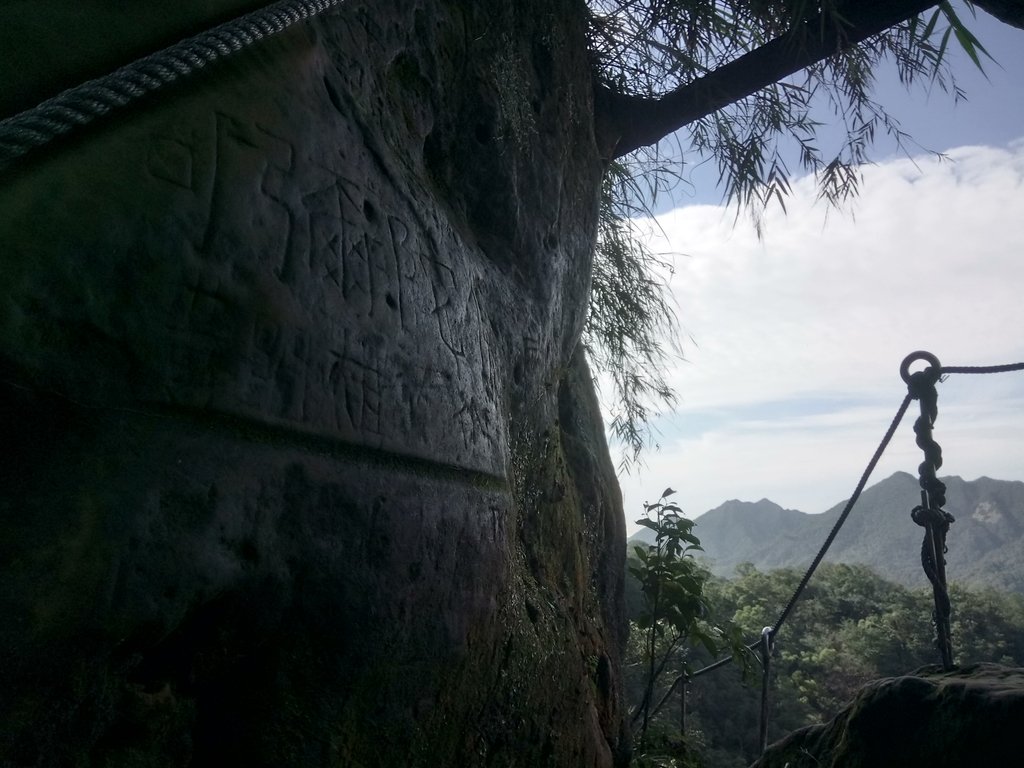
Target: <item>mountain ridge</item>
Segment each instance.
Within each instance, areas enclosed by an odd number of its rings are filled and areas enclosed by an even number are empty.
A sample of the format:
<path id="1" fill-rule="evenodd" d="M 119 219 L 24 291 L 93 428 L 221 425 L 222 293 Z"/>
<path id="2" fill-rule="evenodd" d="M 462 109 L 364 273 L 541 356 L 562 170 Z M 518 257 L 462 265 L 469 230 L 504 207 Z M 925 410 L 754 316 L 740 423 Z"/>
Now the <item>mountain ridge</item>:
<path id="1" fill-rule="evenodd" d="M 946 510 L 955 516 L 947 538 L 947 572 L 949 580 L 974 586 L 985 586 L 1024 594 L 1024 482 L 981 477 L 968 482 L 955 475 L 941 478 L 948 488 Z M 817 515 L 786 508 L 765 498 L 753 503 L 731 499 L 696 518 L 694 532 L 703 544 L 705 564 L 718 576 L 731 576 L 738 565 L 749 561 L 762 570 L 808 566 L 846 505 L 846 500 Z M 921 501 L 918 479 L 906 472 L 899 472 L 865 489 L 825 557 L 825 561 L 867 565 L 886 578 L 913 588 L 928 585 L 919 560 L 923 529 L 911 521 L 910 512 Z M 648 541 L 653 534 L 646 529 L 630 539 L 630 544 Z"/>

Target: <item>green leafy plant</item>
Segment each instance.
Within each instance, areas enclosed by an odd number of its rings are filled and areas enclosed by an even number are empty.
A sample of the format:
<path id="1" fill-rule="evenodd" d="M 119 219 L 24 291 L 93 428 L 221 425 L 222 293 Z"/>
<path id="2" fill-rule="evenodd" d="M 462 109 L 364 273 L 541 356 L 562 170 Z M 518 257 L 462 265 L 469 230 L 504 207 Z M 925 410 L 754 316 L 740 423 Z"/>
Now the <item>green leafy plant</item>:
<path id="1" fill-rule="evenodd" d="M 694 558 L 694 553 L 702 551 L 699 539 L 692 532 L 694 522 L 684 517 L 681 508 L 666 500 L 675 492 L 669 487 L 654 504 L 644 504 L 645 517 L 635 522 L 655 533 L 654 544 L 635 546 L 629 570 L 638 583 L 641 596 L 641 608 L 632 627 L 641 638 L 638 664 L 643 667 L 642 692 L 632 714 L 632 722 L 640 753 L 649 755 L 655 741 L 670 748 L 664 759 L 682 759 L 685 755 L 685 741 L 681 726 L 675 733 L 675 741 L 662 732 L 657 740 L 649 738 L 652 723 L 675 692 L 679 690 L 691 672 L 690 663 L 693 649 L 702 648 L 714 658 L 726 647 L 746 663 L 747 650 L 738 631 L 729 624 L 715 621 L 706 590 L 710 575 Z"/>

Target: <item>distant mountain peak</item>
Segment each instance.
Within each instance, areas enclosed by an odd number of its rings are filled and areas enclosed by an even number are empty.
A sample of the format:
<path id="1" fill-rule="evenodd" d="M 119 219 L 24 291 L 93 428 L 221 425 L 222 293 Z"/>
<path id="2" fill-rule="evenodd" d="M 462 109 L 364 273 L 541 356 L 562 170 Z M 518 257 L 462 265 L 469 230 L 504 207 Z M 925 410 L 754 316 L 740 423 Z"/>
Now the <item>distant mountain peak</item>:
<path id="1" fill-rule="evenodd" d="M 761 510 L 781 510 L 785 511 L 783 507 L 767 498 L 763 498 L 756 502 L 744 501 L 736 499 L 730 499 L 709 512 L 716 512 L 720 510 L 737 509 L 748 510 L 752 509 Z"/>
<path id="2" fill-rule="evenodd" d="M 1024 559 L 1018 556 L 1024 549 L 1024 482 L 983 479 L 968 482 L 954 475 L 941 478 L 947 486 L 947 503 L 944 508 L 957 518 L 946 539 L 949 546 L 947 572 L 951 581 L 992 586 L 1024 593 Z M 713 572 L 728 577 L 739 563 L 750 562 L 760 569 L 806 566 L 845 506 L 845 500 L 820 515 L 785 509 L 764 497 L 758 502 L 731 500 L 697 518 L 694 533 L 700 538 Z M 919 503 L 918 478 L 907 472 L 897 472 L 864 491 L 828 553 L 825 560 L 868 565 L 885 577 L 913 587 L 926 585 L 919 558 L 922 529 L 911 521 L 910 512 Z"/>

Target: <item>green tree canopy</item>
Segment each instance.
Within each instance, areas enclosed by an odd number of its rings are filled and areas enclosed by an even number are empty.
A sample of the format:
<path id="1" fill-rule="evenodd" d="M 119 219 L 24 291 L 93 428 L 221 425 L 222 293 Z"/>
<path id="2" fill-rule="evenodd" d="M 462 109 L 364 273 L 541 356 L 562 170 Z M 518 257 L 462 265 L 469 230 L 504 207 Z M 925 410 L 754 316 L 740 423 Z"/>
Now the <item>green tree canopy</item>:
<path id="1" fill-rule="evenodd" d="M 826 563 L 818 570 L 776 641 L 770 729 L 773 739 L 802 726 L 827 720 L 852 699 L 856 691 L 871 680 L 905 674 L 939 661 L 932 622 L 932 603 L 930 589 L 909 589 L 884 579 L 865 566 Z M 712 768 L 747 764 L 757 757 L 758 686 L 745 684 L 735 670 L 723 669 L 695 681 L 692 705 L 694 729 L 701 731 Z M 1024 603 L 1018 595 L 962 587 L 951 585 L 955 661 L 959 666 L 989 661 L 1014 666 L 1024 663 Z M 725 619 L 730 618 L 752 639 L 764 625 L 772 622 L 803 574 L 794 568 L 763 572 L 749 565 L 738 568 L 735 579 L 711 581 L 707 594 Z"/>
<path id="2" fill-rule="evenodd" d="M 929 589 L 909 589 L 884 579 L 865 566 L 827 563 L 819 569 L 775 642 L 771 696 L 770 732 L 772 740 L 803 726 L 824 721 L 835 715 L 864 684 L 880 678 L 908 674 L 921 667 L 939 662 L 932 622 L 933 603 Z M 690 688 L 685 743 L 699 752 L 704 768 L 740 768 L 757 759 L 760 689 L 757 673 L 744 676 L 742 667 L 730 665 L 693 679 Z M 952 627 L 957 665 L 990 662 L 1014 666 L 1024 663 L 1024 601 L 1020 596 L 987 589 L 971 589 L 954 584 L 950 587 L 954 608 Z M 717 621 L 738 631 L 740 641 L 755 641 L 763 627 L 773 622 L 803 575 L 798 569 L 786 569 L 764 572 L 748 564 L 739 567 L 733 579 L 707 579 L 701 586 L 701 599 L 714 608 Z M 678 692 L 656 723 L 659 735 L 679 740 L 684 736 L 678 733 Z M 645 694 L 637 666 L 627 666 L 627 690 L 637 704 Z M 696 644 L 682 644 L 692 670 L 715 659 Z M 631 604 L 631 618 L 642 619 L 645 605 L 638 599 Z M 630 647 L 637 656 L 642 632 Z"/>

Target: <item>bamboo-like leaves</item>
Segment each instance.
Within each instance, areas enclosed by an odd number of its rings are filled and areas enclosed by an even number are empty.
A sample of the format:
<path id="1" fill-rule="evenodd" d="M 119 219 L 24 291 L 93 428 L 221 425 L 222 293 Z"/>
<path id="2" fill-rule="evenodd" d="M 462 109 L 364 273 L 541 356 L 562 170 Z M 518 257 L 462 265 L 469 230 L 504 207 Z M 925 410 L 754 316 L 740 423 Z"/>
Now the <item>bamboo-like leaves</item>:
<path id="1" fill-rule="evenodd" d="M 689 125 L 668 158 L 656 148 L 645 148 L 609 165 L 601 201 L 598 243 L 584 343 L 598 372 L 610 379 L 613 390 L 604 397 L 612 412 L 610 432 L 626 448 L 619 468 L 629 470 L 655 441 L 652 424 L 658 415 L 673 407 L 677 396 L 666 375 L 672 358 L 681 354 L 679 325 L 664 276 L 672 271 L 666 260 L 651 252 L 634 223 L 635 217 L 652 217 L 658 196 L 682 179 L 682 161 L 715 162 L 724 199 L 750 215 L 760 235 L 767 206 L 785 207 L 793 173 L 815 173 L 821 199 L 831 206 L 842 206 L 860 191 L 860 168 L 871 160 L 873 141 L 886 135 L 901 149 L 913 142 L 884 107 L 872 98 L 874 75 L 883 60 L 893 60 L 904 85 L 940 86 L 958 100 L 964 97 L 949 68 L 947 48 L 955 39 L 978 68 L 988 53 L 946 0 L 926 17 L 915 17 L 855 46 L 840 49 L 829 58 Z M 813 34 L 808 19 L 823 27 L 842 28 L 842 1 L 830 0 L 590 0 L 590 44 L 600 81 L 621 93 L 657 98 L 783 35 Z M 837 150 L 825 154 L 817 134 L 825 123 L 841 126 L 846 136 Z"/>

